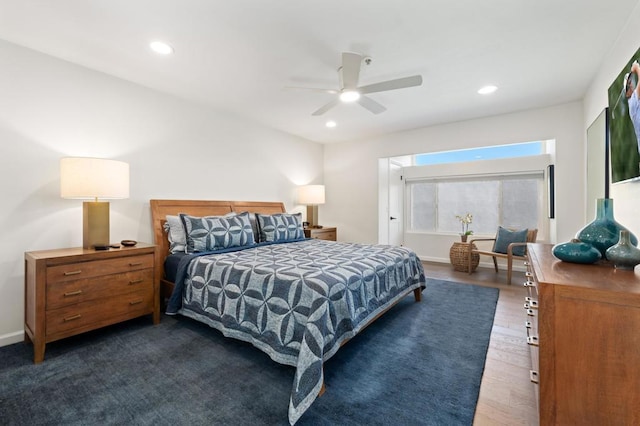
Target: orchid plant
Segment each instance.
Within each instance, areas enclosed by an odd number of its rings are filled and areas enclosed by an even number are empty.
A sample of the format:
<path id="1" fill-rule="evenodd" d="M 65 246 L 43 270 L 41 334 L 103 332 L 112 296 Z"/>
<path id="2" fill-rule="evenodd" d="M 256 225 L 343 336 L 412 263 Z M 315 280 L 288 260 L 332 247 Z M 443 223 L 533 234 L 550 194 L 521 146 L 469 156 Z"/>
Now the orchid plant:
<path id="1" fill-rule="evenodd" d="M 456 215 L 456 217 L 461 223 L 462 229 L 461 236 L 468 236 L 473 234 L 473 230 L 469 230 L 469 225 L 473 222 L 473 218 L 472 214 L 467 212 L 465 215 Z"/>

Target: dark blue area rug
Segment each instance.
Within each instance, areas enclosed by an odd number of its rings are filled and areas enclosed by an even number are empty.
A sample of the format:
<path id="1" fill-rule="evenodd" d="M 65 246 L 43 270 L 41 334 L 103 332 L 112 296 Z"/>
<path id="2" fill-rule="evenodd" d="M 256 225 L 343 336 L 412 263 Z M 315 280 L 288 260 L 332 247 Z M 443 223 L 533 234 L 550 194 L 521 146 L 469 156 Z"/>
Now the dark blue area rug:
<path id="1" fill-rule="evenodd" d="M 152 326 L 146 317 L 49 344 L 42 364 L 32 364 L 32 346 L 21 343 L 0 348 L 0 423 L 10 425 L 75 425 L 100 424 L 157 425 L 287 425 L 287 411 L 294 371 L 292 367 L 279 365 L 249 344 L 225 338 L 215 330 L 183 317 L 163 317 L 160 325 Z M 297 424 L 302 425 L 472 425 L 498 294 L 498 289 L 428 279 L 422 302 L 415 303 L 412 296 L 406 298 L 344 346 L 325 366 L 326 394 L 318 398 Z"/>

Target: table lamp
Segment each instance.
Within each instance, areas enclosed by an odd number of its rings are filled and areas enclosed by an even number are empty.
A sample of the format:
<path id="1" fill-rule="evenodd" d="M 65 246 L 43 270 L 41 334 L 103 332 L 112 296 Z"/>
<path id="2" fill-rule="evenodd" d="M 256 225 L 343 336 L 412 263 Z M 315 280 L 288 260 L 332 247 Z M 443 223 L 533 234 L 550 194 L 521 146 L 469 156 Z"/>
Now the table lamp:
<path id="1" fill-rule="evenodd" d="M 92 200 L 83 202 L 83 247 L 87 249 L 108 247 L 110 243 L 109 202 L 97 200 L 122 199 L 129 197 L 129 163 L 105 159 L 95 158 L 67 157 L 60 160 L 61 185 L 61 198 Z"/>
<path id="2" fill-rule="evenodd" d="M 307 219 L 310 228 L 322 228 L 318 224 L 318 205 L 325 203 L 325 185 L 306 185 L 298 188 L 298 200 L 299 204 L 307 205 Z"/>

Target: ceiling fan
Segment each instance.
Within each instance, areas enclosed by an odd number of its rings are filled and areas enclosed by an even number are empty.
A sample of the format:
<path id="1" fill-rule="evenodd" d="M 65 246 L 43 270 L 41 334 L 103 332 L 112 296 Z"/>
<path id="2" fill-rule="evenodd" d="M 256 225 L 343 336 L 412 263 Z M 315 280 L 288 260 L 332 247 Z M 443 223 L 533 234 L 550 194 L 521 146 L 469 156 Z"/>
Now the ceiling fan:
<path id="1" fill-rule="evenodd" d="M 374 114 L 379 114 L 387 110 L 383 105 L 364 95 L 374 93 L 411 87 L 422 85 L 422 75 L 417 75 L 391 80 L 381 82 L 359 87 L 359 76 L 362 62 L 369 65 L 372 59 L 356 53 L 342 52 L 342 64 L 338 71 L 340 82 L 340 89 L 323 89 L 299 87 L 287 87 L 287 89 L 301 89 L 333 94 L 339 95 L 331 101 L 311 114 L 314 116 L 322 115 L 341 102 L 356 102 Z"/>

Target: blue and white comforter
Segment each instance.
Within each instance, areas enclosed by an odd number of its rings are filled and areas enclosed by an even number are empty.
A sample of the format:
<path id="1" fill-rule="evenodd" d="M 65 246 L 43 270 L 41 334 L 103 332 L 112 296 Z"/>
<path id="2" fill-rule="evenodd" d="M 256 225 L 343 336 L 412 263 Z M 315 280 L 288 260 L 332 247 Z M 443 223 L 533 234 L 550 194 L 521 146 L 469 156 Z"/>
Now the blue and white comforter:
<path id="1" fill-rule="evenodd" d="M 423 268 L 415 253 L 404 247 L 342 243 L 308 239 L 295 242 L 262 245 L 224 253 L 188 256 L 178 271 L 175 291 L 166 313 L 179 313 L 205 323 L 219 330 L 226 336 L 248 341 L 269 355 L 274 361 L 296 367 L 289 408 L 289 422 L 294 424 L 317 397 L 323 382 L 323 363 L 335 353 L 343 342 L 356 335 L 365 324 L 411 289 L 424 288 L 425 280 Z"/>

